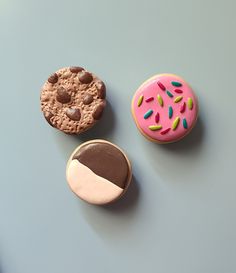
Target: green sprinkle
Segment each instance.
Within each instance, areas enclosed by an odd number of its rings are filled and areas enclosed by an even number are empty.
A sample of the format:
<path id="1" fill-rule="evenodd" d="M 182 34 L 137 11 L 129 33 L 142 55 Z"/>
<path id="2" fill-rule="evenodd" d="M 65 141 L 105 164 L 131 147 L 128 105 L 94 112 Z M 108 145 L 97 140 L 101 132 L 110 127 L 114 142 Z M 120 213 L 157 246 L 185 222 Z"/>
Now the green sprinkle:
<path id="1" fill-rule="evenodd" d="M 160 106 L 163 106 L 163 99 L 162 98 L 158 93 L 157 97 L 158 103 L 159 101 Z"/>
<path id="2" fill-rule="evenodd" d="M 178 126 L 180 119 L 179 117 L 175 117 L 177 118 L 173 121 L 172 126 L 172 130 L 176 130 L 176 129 Z"/>
<path id="3" fill-rule="evenodd" d="M 171 119 L 173 115 L 173 109 L 170 105 L 169 107 L 169 118 Z"/>
<path id="4" fill-rule="evenodd" d="M 186 129 L 188 129 L 188 127 L 186 119 L 184 117 L 183 122 L 183 127 Z"/>
<path id="5" fill-rule="evenodd" d="M 192 110 L 193 106 L 193 102 L 192 98 L 188 98 L 187 104 L 189 109 Z"/>
<path id="6" fill-rule="evenodd" d="M 172 98 L 173 96 L 174 95 L 170 92 L 168 91 L 166 92 L 168 96 Z"/>
<path id="7" fill-rule="evenodd" d="M 142 104 L 144 96 L 142 94 L 139 98 L 137 104 L 139 108 Z"/>
<path id="8" fill-rule="evenodd" d="M 162 126 L 160 125 L 152 125 L 148 127 L 150 128 L 149 129 L 152 131 L 154 131 L 162 129 Z"/>
<path id="9" fill-rule="evenodd" d="M 173 86 L 180 87 L 183 85 L 181 83 L 176 81 L 173 81 L 171 82 Z"/>
<path id="10" fill-rule="evenodd" d="M 153 114 L 153 110 L 148 110 L 144 115 L 144 119 L 146 119 L 152 115 Z"/>

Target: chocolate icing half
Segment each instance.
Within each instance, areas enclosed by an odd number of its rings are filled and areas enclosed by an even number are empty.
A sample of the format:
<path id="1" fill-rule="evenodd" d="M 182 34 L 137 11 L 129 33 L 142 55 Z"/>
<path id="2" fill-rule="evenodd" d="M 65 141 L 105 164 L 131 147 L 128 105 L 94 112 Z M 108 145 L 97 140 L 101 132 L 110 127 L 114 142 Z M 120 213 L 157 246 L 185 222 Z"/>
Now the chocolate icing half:
<path id="1" fill-rule="evenodd" d="M 103 143 L 96 142 L 92 143 L 82 146 L 80 150 L 74 155 L 73 159 L 77 159 L 81 163 L 89 168 L 96 174 L 106 179 L 120 187 L 124 189 L 126 185 L 129 172 L 129 167 L 126 159 L 122 152 L 114 146 L 107 143 Z"/>

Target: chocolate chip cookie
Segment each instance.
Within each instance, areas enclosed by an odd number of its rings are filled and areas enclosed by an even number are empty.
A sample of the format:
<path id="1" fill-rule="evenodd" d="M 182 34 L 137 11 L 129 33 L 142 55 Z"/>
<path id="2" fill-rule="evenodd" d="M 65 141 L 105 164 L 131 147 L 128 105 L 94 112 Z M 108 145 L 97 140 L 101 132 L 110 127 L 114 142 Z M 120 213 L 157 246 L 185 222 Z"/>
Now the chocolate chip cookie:
<path id="1" fill-rule="evenodd" d="M 47 122 L 53 127 L 69 134 L 79 134 L 89 129 L 102 117 L 103 111 L 106 105 L 106 88 L 104 83 L 97 76 L 81 67 L 66 67 L 59 70 L 50 76 L 43 86 L 41 92 L 40 101 L 41 99 L 41 109 Z"/>

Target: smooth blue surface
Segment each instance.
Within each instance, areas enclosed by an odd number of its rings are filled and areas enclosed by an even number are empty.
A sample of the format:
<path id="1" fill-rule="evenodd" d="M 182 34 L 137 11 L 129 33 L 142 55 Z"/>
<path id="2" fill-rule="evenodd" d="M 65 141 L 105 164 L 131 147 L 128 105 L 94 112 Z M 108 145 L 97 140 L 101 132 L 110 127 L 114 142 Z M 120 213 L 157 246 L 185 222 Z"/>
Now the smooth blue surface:
<path id="1" fill-rule="evenodd" d="M 66 1 L 0 0 L 0 15 L 1 105 L 0 110 L 1 122 L 0 223 L 0 273 L 90 273 L 119 272 L 202 273 L 236 273 L 236 229 L 235 130 L 236 111 L 235 71 L 236 55 L 235 18 L 236 1 L 222 1 L 204 0 L 197 1 L 181 0 L 111 1 L 107 0 L 91 1 L 70 0 Z M 129 103 L 136 88 L 150 76 L 163 72 L 175 73 L 185 78 L 192 86 L 199 98 L 200 106 L 200 119 L 192 133 L 179 143 L 163 146 L 149 142 L 139 134 L 132 120 Z M 79 137 L 67 136 L 49 127 L 42 117 L 39 105 L 40 88 L 49 75 L 59 68 L 67 65 L 81 65 L 101 77 L 107 84 L 109 104 L 102 122 L 90 131 Z M 94 138 L 104 138 L 117 144 L 126 151 L 132 161 L 135 180 L 127 194 L 120 202 L 106 208 L 87 205 L 79 200 L 70 192 L 65 179 L 65 167 L 68 157 L 75 147 L 82 142 Z"/>

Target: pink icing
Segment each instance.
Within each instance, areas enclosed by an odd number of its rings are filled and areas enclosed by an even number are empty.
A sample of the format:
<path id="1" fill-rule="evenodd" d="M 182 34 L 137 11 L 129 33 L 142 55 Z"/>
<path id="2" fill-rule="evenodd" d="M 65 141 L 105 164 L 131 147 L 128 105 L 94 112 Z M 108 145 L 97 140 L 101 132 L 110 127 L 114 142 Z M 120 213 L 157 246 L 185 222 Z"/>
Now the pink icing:
<path id="1" fill-rule="evenodd" d="M 153 77 L 140 86 L 134 96 L 132 103 L 133 114 L 137 125 L 141 131 L 151 139 L 162 142 L 170 142 L 175 141 L 183 137 L 191 130 L 195 123 L 198 112 L 198 107 L 197 100 L 190 86 L 181 78 L 175 75 L 167 74 L 161 74 Z M 148 128 L 153 125 L 160 125 L 163 127 L 159 130 L 153 131 Z M 179 123 L 175 130 L 172 129 L 173 123 L 178 116 L 180 119 Z M 157 98 L 158 94 L 162 97 L 163 103 L 163 108 L 159 103 Z M 149 110 L 153 110 L 153 114 L 145 119 L 144 116 Z M 189 109 L 188 104 L 188 99 L 191 98 L 193 103 L 192 109 Z M 181 83 L 183 85 L 177 87 L 172 85 L 173 81 Z M 171 118 L 169 118 L 169 107 L 171 106 L 173 110 L 173 114 Z M 180 96 L 184 97 L 177 103 L 174 102 L 175 98 Z M 138 106 L 138 102 L 141 95 L 144 97 L 140 106 Z M 186 119 L 188 128 L 184 128 L 183 123 L 184 118 Z M 167 90 L 174 96 L 172 97 L 168 97 Z M 154 100 L 146 101 L 149 97 L 154 97 Z M 165 86 L 165 90 L 159 86 Z M 156 118 L 157 113 L 160 115 Z M 170 131 L 166 129 L 171 128 Z"/>

